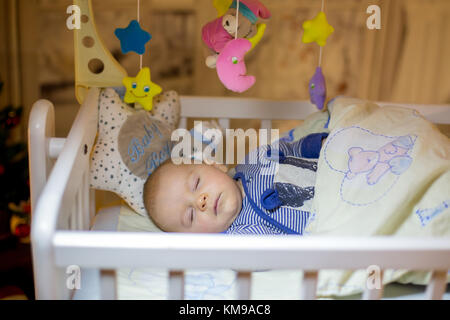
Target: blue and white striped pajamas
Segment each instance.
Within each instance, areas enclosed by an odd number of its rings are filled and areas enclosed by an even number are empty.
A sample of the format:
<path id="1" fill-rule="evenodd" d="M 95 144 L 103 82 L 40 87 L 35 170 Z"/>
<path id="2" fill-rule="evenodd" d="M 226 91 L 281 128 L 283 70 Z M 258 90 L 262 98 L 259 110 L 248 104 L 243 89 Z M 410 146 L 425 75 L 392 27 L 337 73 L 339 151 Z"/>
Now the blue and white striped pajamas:
<path id="1" fill-rule="evenodd" d="M 323 139 L 329 134 L 325 133 L 319 133 L 307 136 L 293 143 L 287 142 L 282 139 L 275 145 L 269 145 L 263 146 L 252 152 L 246 158 L 244 164 L 236 165 L 234 179 L 240 179 L 244 187 L 245 195 L 240 213 L 232 224 L 224 233 L 229 234 L 295 234 L 302 235 L 311 212 L 296 209 L 291 206 L 282 204 L 271 207 L 266 204 L 271 202 L 266 200 L 272 194 L 268 191 L 274 190 L 274 179 L 280 164 L 284 161 L 290 165 L 296 165 L 295 163 L 298 158 L 308 158 L 300 161 L 309 162 L 308 159 L 318 159 Z M 312 160 L 311 163 L 317 167 L 317 160 Z M 279 199 L 275 199 L 276 204 Z"/>

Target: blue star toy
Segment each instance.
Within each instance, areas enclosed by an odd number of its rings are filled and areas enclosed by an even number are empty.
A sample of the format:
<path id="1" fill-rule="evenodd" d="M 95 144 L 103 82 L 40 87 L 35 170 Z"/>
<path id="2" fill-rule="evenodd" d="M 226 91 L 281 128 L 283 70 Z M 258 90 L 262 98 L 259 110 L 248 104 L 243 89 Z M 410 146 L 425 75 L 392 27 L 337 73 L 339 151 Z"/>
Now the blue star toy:
<path id="1" fill-rule="evenodd" d="M 138 21 L 132 20 L 127 28 L 118 28 L 115 30 L 115 34 L 121 43 L 121 49 L 124 54 L 129 53 L 127 52 L 133 51 L 141 55 L 145 53 L 145 45 L 152 37 L 149 33 L 141 29 Z"/>

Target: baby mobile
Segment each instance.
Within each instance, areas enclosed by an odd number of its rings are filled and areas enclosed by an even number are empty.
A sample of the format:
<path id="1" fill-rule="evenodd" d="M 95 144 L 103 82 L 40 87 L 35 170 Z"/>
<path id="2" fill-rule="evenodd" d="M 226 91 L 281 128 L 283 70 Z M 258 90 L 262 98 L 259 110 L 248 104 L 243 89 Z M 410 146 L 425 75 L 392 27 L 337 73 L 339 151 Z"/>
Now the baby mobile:
<path id="1" fill-rule="evenodd" d="M 334 32 L 334 28 L 330 25 L 328 23 L 324 10 L 324 0 L 322 0 L 321 10 L 314 19 L 305 21 L 303 24 L 304 33 L 301 41 L 305 44 L 315 42 L 320 46 L 319 59 L 319 63 L 314 75 L 309 82 L 309 87 L 310 101 L 320 110 L 322 110 L 324 106 L 326 98 L 326 85 L 324 76 L 321 68 L 323 52 L 323 48 L 326 44 L 327 38 Z"/>
<path id="2" fill-rule="evenodd" d="M 127 103 L 134 103 L 136 109 L 142 108 L 148 111 L 151 111 L 153 107 L 153 97 L 161 93 L 162 89 L 160 86 L 152 82 L 150 68 L 146 67 L 143 68 L 143 55 L 145 52 L 145 46 L 152 38 L 151 34 L 143 30 L 140 25 L 140 0 L 137 0 L 137 20 L 132 20 L 129 24 L 127 28 L 116 28 L 115 33 L 116 37 L 120 40 L 121 46 L 121 51 L 125 54 L 131 51 L 136 52 L 140 57 L 139 72 L 136 77 L 126 77 L 123 79 L 123 83 L 126 89 L 124 100 Z"/>
<path id="3" fill-rule="evenodd" d="M 213 3 L 218 13 L 218 18 L 206 24 L 202 29 L 202 40 L 211 51 L 211 55 L 206 58 L 206 65 L 211 68 L 215 68 L 220 80 L 226 88 L 232 91 L 240 93 L 245 92 L 253 86 L 256 80 L 254 76 L 247 75 L 247 70 L 245 62 L 245 55 L 255 47 L 261 40 L 264 34 L 266 27 L 266 23 L 258 23 L 258 19 L 269 19 L 271 15 L 270 11 L 258 0 L 214 0 Z"/>

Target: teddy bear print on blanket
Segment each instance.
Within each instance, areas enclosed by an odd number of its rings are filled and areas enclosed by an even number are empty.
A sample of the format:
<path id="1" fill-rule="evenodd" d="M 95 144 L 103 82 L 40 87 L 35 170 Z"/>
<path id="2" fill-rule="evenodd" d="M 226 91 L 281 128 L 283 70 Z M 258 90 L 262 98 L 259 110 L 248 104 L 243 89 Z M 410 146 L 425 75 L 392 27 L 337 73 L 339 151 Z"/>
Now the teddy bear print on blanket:
<path id="1" fill-rule="evenodd" d="M 143 186 L 148 176 L 163 162 L 169 158 L 173 145 L 171 139 L 171 134 L 178 124 L 180 113 L 180 104 L 178 94 L 174 91 L 165 92 L 155 98 L 153 111 L 149 112 L 144 110 L 135 110 L 122 101 L 114 89 L 108 88 L 101 92 L 99 101 L 98 134 L 97 140 L 92 152 L 90 167 L 90 184 L 92 188 L 114 192 L 118 195 L 139 214 L 147 215 L 143 202 Z"/>

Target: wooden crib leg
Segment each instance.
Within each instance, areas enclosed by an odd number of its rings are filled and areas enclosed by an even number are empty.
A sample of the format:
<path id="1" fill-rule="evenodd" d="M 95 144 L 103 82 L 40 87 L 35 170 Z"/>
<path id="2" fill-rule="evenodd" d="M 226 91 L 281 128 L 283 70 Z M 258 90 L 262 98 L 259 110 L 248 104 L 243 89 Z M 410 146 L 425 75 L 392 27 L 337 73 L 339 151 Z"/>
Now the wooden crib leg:
<path id="1" fill-rule="evenodd" d="M 366 281 L 366 288 L 363 294 L 362 300 L 378 300 L 382 298 L 384 289 L 383 286 L 383 274 L 384 274 L 383 270 L 378 270 L 378 269 L 374 271 L 376 273 L 369 275 L 372 277 L 378 277 L 378 279 L 376 279 L 376 285 L 374 285 L 372 283 L 370 287 Z"/>
<path id="2" fill-rule="evenodd" d="M 173 270 L 169 272 L 169 300 L 183 300 L 184 298 L 184 271 L 179 271 Z"/>
<path id="3" fill-rule="evenodd" d="M 237 275 L 237 286 L 238 284 L 237 291 L 237 298 L 240 300 L 248 300 L 250 299 L 251 287 L 251 272 L 239 272 Z"/>
<path id="4" fill-rule="evenodd" d="M 103 300 L 116 300 L 117 298 L 116 274 L 115 270 L 101 270 L 100 281 L 100 299 Z"/>
<path id="5" fill-rule="evenodd" d="M 435 270 L 437 271 L 433 271 L 431 280 L 427 287 L 426 292 L 426 299 L 434 300 L 438 300 L 442 299 L 442 297 L 445 291 L 447 283 L 447 270 Z"/>
<path id="6" fill-rule="evenodd" d="M 301 299 L 304 300 L 312 300 L 316 299 L 317 282 L 318 276 L 318 272 L 316 271 L 305 271 L 303 276 L 303 280 L 301 288 Z"/>

